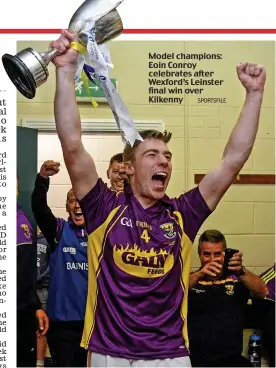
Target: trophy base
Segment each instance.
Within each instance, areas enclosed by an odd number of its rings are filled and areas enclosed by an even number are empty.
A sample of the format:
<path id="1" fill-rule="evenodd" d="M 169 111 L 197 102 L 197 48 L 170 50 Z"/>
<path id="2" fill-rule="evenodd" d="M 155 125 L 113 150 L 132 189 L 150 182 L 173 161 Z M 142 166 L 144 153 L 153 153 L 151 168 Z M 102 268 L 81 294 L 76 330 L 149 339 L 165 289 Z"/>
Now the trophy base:
<path id="1" fill-rule="evenodd" d="M 5 69 L 10 79 L 18 90 L 24 96 L 29 99 L 34 99 L 36 92 L 36 85 L 35 80 L 32 74 L 28 68 L 21 59 L 16 56 L 17 55 L 13 56 L 9 54 L 4 54 L 2 57 L 2 62 Z"/>

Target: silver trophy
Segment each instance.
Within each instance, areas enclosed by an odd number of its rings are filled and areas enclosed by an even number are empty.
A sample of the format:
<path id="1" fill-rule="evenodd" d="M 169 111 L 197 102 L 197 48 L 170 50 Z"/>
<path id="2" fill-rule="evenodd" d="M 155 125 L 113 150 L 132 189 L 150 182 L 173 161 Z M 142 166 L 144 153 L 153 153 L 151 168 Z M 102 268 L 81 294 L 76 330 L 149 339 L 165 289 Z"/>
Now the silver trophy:
<path id="1" fill-rule="evenodd" d="M 49 75 L 47 66 L 56 55 L 56 50 L 53 49 L 43 53 L 39 53 L 31 48 L 26 48 L 15 55 L 5 54 L 2 57 L 2 63 L 9 77 L 20 93 L 29 99 L 34 99 L 36 92 L 36 88 L 46 82 Z M 68 28 L 69 31 L 78 35 L 79 42 L 86 46 L 87 42 L 87 36 L 83 31 L 86 24 L 92 20 L 95 21 L 95 32 L 97 44 L 102 44 L 120 35 L 123 30 L 123 25 L 119 14 L 116 9 L 123 0 L 120 1 L 115 5 L 110 4 L 108 0 L 85 0 L 82 4 L 75 12 L 70 21 Z"/>

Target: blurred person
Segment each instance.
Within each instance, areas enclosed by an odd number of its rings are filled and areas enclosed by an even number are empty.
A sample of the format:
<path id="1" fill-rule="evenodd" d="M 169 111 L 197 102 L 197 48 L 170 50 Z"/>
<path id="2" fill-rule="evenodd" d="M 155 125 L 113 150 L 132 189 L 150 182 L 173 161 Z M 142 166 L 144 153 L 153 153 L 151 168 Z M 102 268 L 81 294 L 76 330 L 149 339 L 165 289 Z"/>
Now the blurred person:
<path id="1" fill-rule="evenodd" d="M 42 337 L 47 333 L 49 326 L 49 321 L 47 315 L 42 309 L 36 291 L 36 239 L 31 225 L 26 215 L 21 207 L 17 203 L 17 367 L 36 367 L 36 337 Z M 18 181 L 17 183 L 17 196 L 18 194 Z"/>
<path id="2" fill-rule="evenodd" d="M 189 347 L 186 318 L 187 312 L 187 299 L 192 243 L 201 225 L 215 208 L 249 157 L 256 137 L 266 75 L 264 67 L 251 63 L 242 63 L 237 66 L 238 77 L 246 91 L 245 103 L 225 149 L 222 160 L 218 167 L 207 174 L 198 186 L 176 198 L 170 199 L 165 194 L 172 171 L 172 155 L 167 146 L 172 134 L 149 130 L 139 133 L 144 141 L 136 141 L 133 147 L 127 144 L 124 151 L 125 170 L 129 180 L 123 191 L 117 192 L 110 190 L 98 177 L 93 159 L 85 149 L 81 139 L 81 123 L 75 95 L 74 78 L 78 53 L 70 47 L 70 42 L 77 41 L 77 36 L 63 30 L 61 37 L 50 45 L 57 50 L 57 56 L 52 60 L 56 67 L 55 121 L 65 160 L 74 191 L 83 211 L 89 236 L 89 284 L 84 333 L 81 345 L 89 349 L 88 366 L 130 366 L 190 366 Z"/>
<path id="3" fill-rule="evenodd" d="M 200 235 L 198 246 L 198 252 L 201 264 L 199 270 L 190 274 L 188 312 L 188 327 L 192 367 L 237 367 L 250 366 L 250 362 L 242 356 L 243 346 L 243 333 L 247 303 L 250 295 L 261 298 L 267 294 L 267 287 L 262 279 L 245 268 L 242 259 L 242 252 L 236 252 L 230 260 L 228 268 L 230 274 L 223 274 L 224 255 L 227 247 L 226 240 L 223 234 L 217 230 L 206 230 Z"/>
<path id="4" fill-rule="evenodd" d="M 50 275 L 49 260 L 50 252 L 50 248 L 48 243 L 44 236 L 37 226 L 37 293 L 43 310 L 46 312 L 48 296 L 48 292 Z M 46 336 L 37 336 L 37 358 L 36 367 L 44 367 L 44 363 L 47 346 L 47 340 Z"/>
<path id="5" fill-rule="evenodd" d="M 267 286 L 268 290 L 268 292 L 265 298 L 274 302 L 275 302 L 275 269 L 276 263 L 274 263 L 274 265 L 261 274 L 260 275 L 261 278 L 263 279 Z"/>
<path id="6" fill-rule="evenodd" d="M 267 292 L 266 296 L 262 299 L 257 299 L 255 298 L 252 300 L 253 304 L 253 315 L 256 321 L 256 326 L 261 330 L 262 334 L 262 345 L 268 355 L 269 365 L 271 367 L 275 367 L 275 262 L 274 265 L 266 270 L 266 271 L 260 274 L 260 276 L 267 286 Z"/>
<path id="7" fill-rule="evenodd" d="M 124 180 L 127 179 L 125 172 L 124 164 L 123 159 L 123 153 L 119 153 L 111 157 L 107 171 L 107 177 L 110 181 L 110 189 L 117 191 L 122 191 L 124 188 Z"/>
<path id="8" fill-rule="evenodd" d="M 87 295 L 87 280 L 88 276 L 87 255 L 87 234 L 85 228 L 84 217 L 81 209 L 72 189 L 68 190 L 66 201 L 66 210 L 68 213 L 68 221 L 61 218 L 56 218 L 53 214 L 47 203 L 47 194 L 50 183 L 50 177 L 57 174 L 60 168 L 60 163 L 50 160 L 43 163 L 39 172 L 36 177 L 35 186 L 32 196 L 32 209 L 37 223 L 49 246 L 50 254 L 49 262 L 50 270 L 50 276 L 48 293 L 47 312 L 50 322 L 50 327 L 47 335 L 47 339 L 52 359 L 58 367 L 86 367 L 86 351 L 80 345 L 81 337 L 83 332 L 85 308 Z"/>

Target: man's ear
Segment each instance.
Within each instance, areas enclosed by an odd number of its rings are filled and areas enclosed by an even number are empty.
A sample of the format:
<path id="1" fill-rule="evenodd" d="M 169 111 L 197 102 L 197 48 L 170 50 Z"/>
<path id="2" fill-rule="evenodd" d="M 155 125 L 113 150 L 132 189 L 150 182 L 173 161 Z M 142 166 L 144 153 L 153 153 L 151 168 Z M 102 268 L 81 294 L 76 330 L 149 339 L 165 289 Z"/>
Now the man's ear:
<path id="1" fill-rule="evenodd" d="M 69 213 L 68 202 L 66 202 L 66 212 Z"/>
<path id="2" fill-rule="evenodd" d="M 109 170 L 107 170 L 106 175 L 107 173 L 107 178 L 110 179 Z"/>
<path id="3" fill-rule="evenodd" d="M 130 174 L 130 176 L 134 174 L 135 172 L 134 166 L 133 165 L 131 161 L 126 161 L 125 164 L 125 173 L 129 176 Z"/>

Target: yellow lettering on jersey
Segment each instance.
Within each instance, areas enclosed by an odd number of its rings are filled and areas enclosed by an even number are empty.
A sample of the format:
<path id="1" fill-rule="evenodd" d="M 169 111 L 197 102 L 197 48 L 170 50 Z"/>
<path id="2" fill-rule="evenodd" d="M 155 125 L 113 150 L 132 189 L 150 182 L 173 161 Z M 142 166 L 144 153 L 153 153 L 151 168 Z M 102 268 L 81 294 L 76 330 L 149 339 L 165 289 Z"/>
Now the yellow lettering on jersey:
<path id="1" fill-rule="evenodd" d="M 142 232 L 141 239 L 144 239 L 146 242 L 147 244 L 149 242 L 150 238 L 148 234 L 148 230 L 146 229 Z"/>

